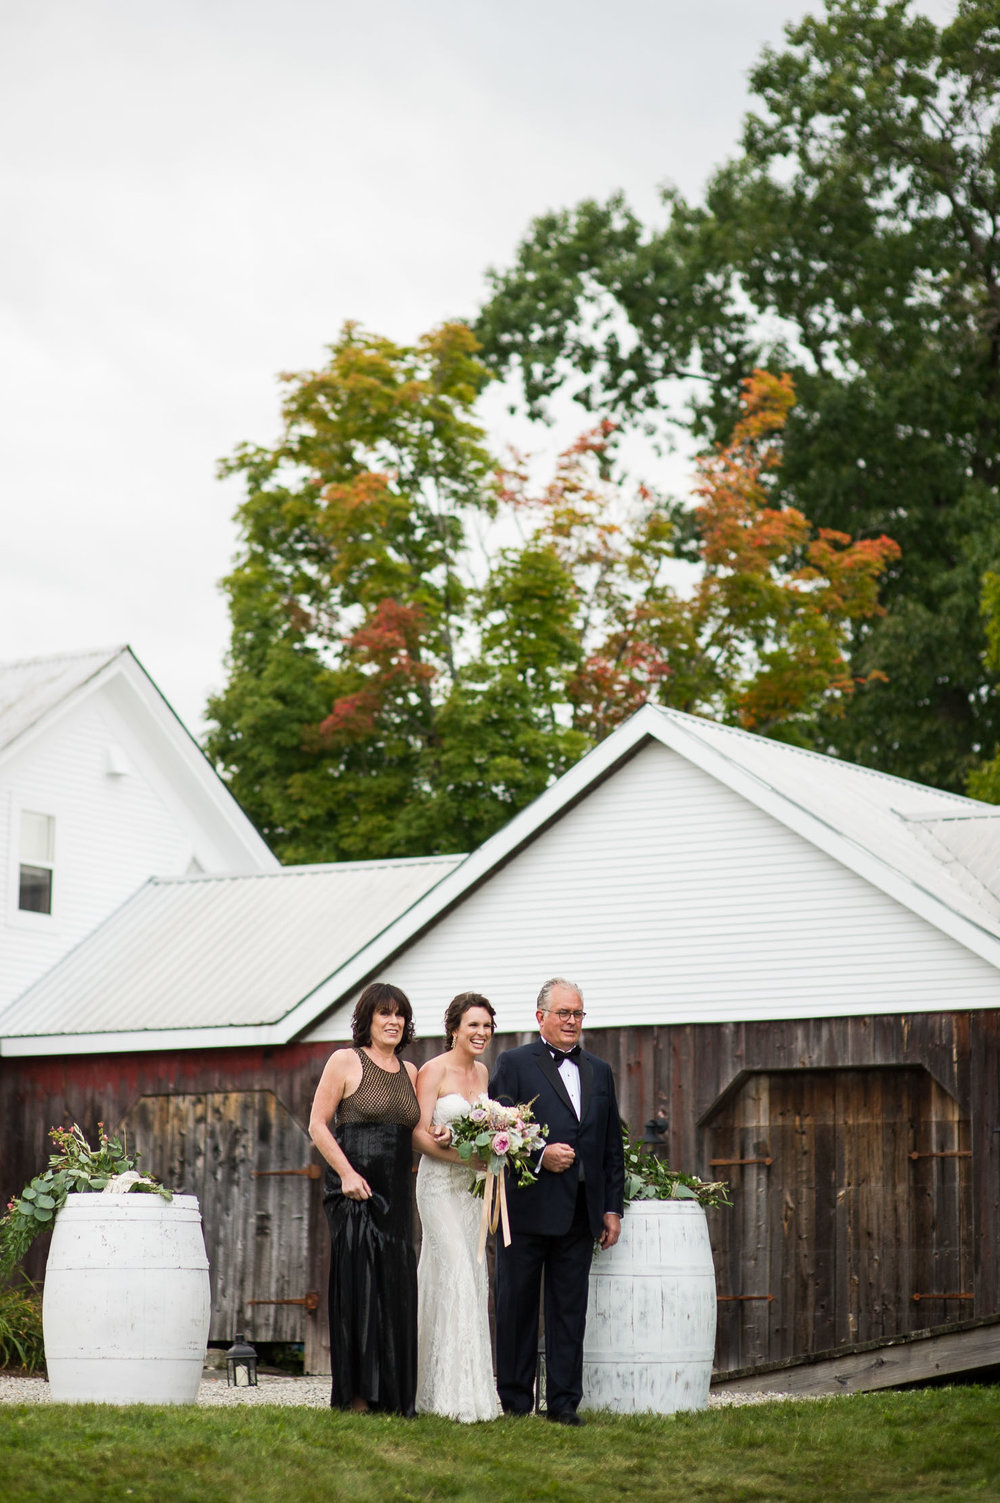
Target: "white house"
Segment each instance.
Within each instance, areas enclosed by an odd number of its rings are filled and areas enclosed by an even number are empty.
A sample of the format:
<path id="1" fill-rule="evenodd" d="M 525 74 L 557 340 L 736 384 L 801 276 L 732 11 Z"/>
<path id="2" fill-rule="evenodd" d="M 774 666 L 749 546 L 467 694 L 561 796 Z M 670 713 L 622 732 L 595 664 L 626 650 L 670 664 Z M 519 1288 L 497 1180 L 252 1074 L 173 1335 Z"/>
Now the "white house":
<path id="1" fill-rule="evenodd" d="M 114 649 L 0 664 L 0 1004 L 10 1001 L 97 927 L 150 876 L 202 871 L 252 873 L 276 870 L 276 860 L 128 646 Z"/>

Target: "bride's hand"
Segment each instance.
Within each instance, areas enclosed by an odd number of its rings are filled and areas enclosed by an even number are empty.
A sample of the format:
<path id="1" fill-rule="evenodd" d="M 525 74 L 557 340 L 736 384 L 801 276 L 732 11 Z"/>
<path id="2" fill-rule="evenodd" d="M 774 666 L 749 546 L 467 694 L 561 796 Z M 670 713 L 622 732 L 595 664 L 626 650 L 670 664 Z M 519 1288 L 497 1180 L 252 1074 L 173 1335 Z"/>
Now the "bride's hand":
<path id="1" fill-rule="evenodd" d="M 438 1146 L 444 1148 L 450 1145 L 452 1135 L 450 1127 L 441 1125 L 443 1126 L 433 1126 L 429 1128 L 430 1135 Z"/>

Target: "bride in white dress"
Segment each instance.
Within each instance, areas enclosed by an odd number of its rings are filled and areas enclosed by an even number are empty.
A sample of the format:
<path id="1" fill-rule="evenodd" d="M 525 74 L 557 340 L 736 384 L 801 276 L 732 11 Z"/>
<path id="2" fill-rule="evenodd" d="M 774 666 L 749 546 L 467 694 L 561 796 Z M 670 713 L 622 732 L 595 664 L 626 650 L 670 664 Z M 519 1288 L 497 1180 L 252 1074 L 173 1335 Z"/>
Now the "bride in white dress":
<path id="1" fill-rule="evenodd" d="M 488 1072 L 480 1057 L 492 1038 L 496 1013 L 486 998 L 474 993 L 462 993 L 453 1000 L 444 1016 L 448 1051 L 428 1061 L 419 1071 L 416 1090 L 422 1114 L 413 1139 L 421 1154 L 415 1194 L 423 1232 L 418 1274 L 418 1371 L 416 1411 L 472 1422 L 497 1418 L 500 1409 L 494 1381 L 488 1319 L 488 1282 L 485 1262 L 476 1262 L 482 1203 L 468 1191 L 475 1167 L 448 1147 L 448 1124 L 488 1088 Z"/>

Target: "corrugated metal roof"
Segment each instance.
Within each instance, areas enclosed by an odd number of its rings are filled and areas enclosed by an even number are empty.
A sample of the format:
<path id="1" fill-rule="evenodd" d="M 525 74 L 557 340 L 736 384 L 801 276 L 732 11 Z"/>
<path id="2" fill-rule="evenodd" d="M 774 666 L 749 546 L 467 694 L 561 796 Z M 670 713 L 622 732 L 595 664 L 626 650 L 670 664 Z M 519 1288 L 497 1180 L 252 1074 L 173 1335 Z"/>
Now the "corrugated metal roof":
<path id="1" fill-rule="evenodd" d="M 1000 808 L 678 712 L 658 709 L 657 715 L 721 755 L 798 808 L 810 814 L 967 919 L 1000 936 Z"/>
<path id="2" fill-rule="evenodd" d="M 0 748 L 6 747 L 69 695 L 126 650 L 123 646 L 110 649 L 30 659 L 16 662 L 0 663 Z"/>
<path id="3" fill-rule="evenodd" d="M 0 1033 L 6 1037 L 273 1024 L 464 859 L 461 855 L 432 858 L 289 868 L 250 877 L 199 877 L 151 880 L 99 928 L 0 1015 Z"/>
<path id="4" fill-rule="evenodd" d="M 928 838 L 936 842 L 940 859 L 958 866 L 984 886 L 994 898 L 1000 899 L 1000 808 L 991 808 L 989 812 L 980 812 L 919 821 Z"/>

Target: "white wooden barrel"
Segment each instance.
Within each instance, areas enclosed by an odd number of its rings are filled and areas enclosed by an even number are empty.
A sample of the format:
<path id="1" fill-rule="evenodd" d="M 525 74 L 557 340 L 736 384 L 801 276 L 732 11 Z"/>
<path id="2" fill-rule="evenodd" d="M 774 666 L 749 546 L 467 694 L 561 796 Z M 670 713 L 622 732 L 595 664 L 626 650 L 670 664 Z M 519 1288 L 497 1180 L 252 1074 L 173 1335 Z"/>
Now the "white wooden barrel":
<path id="1" fill-rule="evenodd" d="M 170 1202 L 155 1194 L 106 1195 L 85 1193 L 70 1195 L 56 1216 L 43 1289 L 43 1337 L 51 1397 L 56 1402 L 161 1403 L 194 1403 L 203 1367 L 210 1322 L 209 1274 L 198 1202 L 195 1196 L 175 1196 Z"/>
<path id="2" fill-rule="evenodd" d="M 661 1413 L 700 1409 L 707 1405 L 716 1333 L 716 1292 L 714 1268 L 705 1212 L 695 1200 L 633 1201 L 623 1218 L 621 1239 L 611 1251 L 596 1253 L 591 1274 L 584 1354 L 582 1408 Z"/>

